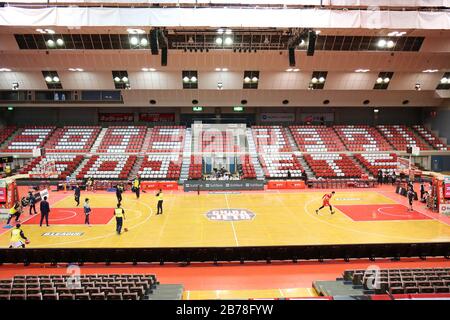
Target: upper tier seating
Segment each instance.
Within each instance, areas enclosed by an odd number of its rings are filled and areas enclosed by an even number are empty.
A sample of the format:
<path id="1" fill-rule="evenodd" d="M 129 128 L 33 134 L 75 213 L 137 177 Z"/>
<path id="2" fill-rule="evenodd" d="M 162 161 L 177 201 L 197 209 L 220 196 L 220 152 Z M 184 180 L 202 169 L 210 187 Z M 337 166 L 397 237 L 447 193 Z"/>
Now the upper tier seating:
<path id="1" fill-rule="evenodd" d="M 398 150 L 402 151 L 406 151 L 407 147 L 418 146 L 422 150 L 429 150 L 432 148 L 415 136 L 414 132 L 409 128 L 403 125 L 378 125 L 377 128 L 392 145 Z"/>
<path id="2" fill-rule="evenodd" d="M 55 127 L 51 126 L 28 126 L 20 129 L 15 137 L 9 142 L 7 147 L 2 152 L 12 152 L 16 153 L 23 152 L 32 152 L 33 149 L 43 147 L 45 143 L 55 129 Z"/>
<path id="3" fill-rule="evenodd" d="M 100 132 L 101 127 L 95 126 L 67 126 L 62 128 L 58 128 L 54 134 L 49 139 L 45 146 L 47 152 L 62 153 L 60 152 L 83 153 L 89 152 L 96 138 Z"/>
<path id="4" fill-rule="evenodd" d="M 80 164 L 83 159 L 82 155 L 53 154 L 49 154 L 44 157 L 38 157 L 32 160 L 32 162 L 23 168 L 21 169 L 21 173 L 36 174 L 40 174 L 44 170 L 49 170 L 48 168 L 50 164 L 52 165 L 58 174 L 57 179 L 65 179 L 66 177 L 71 175 Z M 48 177 L 51 178 L 57 178 L 55 177 Z"/>
<path id="5" fill-rule="evenodd" d="M 142 126 L 110 126 L 107 130 L 102 140 L 100 145 L 97 150 L 97 152 L 104 153 L 135 153 L 140 152 L 146 134 L 147 128 Z"/>
<path id="6" fill-rule="evenodd" d="M 89 160 L 77 176 L 77 179 L 82 179 L 91 177 L 95 179 L 127 179 L 137 158 L 135 155 L 93 155 Z"/>
<path id="7" fill-rule="evenodd" d="M 260 153 L 285 152 L 291 152 L 292 150 L 291 146 L 289 145 L 289 141 L 286 133 L 284 127 L 280 126 L 252 126 L 252 132 L 253 136 L 257 150 Z"/>
<path id="8" fill-rule="evenodd" d="M 227 130 L 225 131 L 207 129 L 209 130 L 201 131 L 201 145 L 202 147 L 201 152 L 212 152 L 210 153 L 219 152 L 239 152 L 240 150 L 239 146 L 235 142 L 233 132 Z"/>
<path id="9" fill-rule="evenodd" d="M 344 143 L 346 147 L 349 151 L 385 151 L 392 150 L 392 148 L 389 144 L 381 135 L 375 128 L 363 125 L 339 125 L 334 127 L 335 130 Z"/>
<path id="10" fill-rule="evenodd" d="M 291 154 L 260 154 L 259 157 L 261 165 L 263 169 L 264 173 L 267 178 L 286 178 L 288 175 L 289 170 L 292 178 L 301 177 L 303 169 L 298 159 L 295 155 Z"/>
<path id="11" fill-rule="evenodd" d="M 202 177 L 202 156 L 197 156 L 191 155 L 191 159 L 189 169 L 189 179 L 201 179 Z"/>
<path id="12" fill-rule="evenodd" d="M 385 269 L 375 270 L 371 269 L 361 270 L 346 270 L 344 273 L 344 280 L 351 281 L 355 285 L 363 285 L 365 289 L 374 290 L 376 294 L 383 294 L 387 292 L 391 294 L 435 293 L 450 293 L 450 268 L 417 268 L 415 269 Z"/>
<path id="13" fill-rule="evenodd" d="M 8 127 L 0 128 L 0 145 L 4 143 L 16 130 L 17 128 L 14 126 L 6 126 Z"/>
<path id="14" fill-rule="evenodd" d="M 249 155 L 241 155 L 240 159 L 242 168 L 242 178 L 245 179 L 255 179 L 256 177 L 256 173 L 255 168 Z"/>
<path id="15" fill-rule="evenodd" d="M 142 179 L 160 180 L 169 179 L 179 179 L 180 175 L 181 167 L 182 163 L 182 159 L 181 155 L 177 154 L 172 154 L 168 155 L 150 155 L 146 156 L 138 172 Z"/>
<path id="16" fill-rule="evenodd" d="M 427 128 L 421 125 L 414 125 L 413 127 L 420 136 L 426 141 L 433 146 L 434 149 L 444 151 L 448 150 L 448 149 L 447 145 L 440 140 L 440 138 L 433 133 Z"/>
<path id="17" fill-rule="evenodd" d="M 81 274 L 78 281 L 69 279 L 70 275 L 42 275 L 16 276 L 11 279 L 6 279 L 0 280 L 0 300 L 144 300 L 149 295 L 158 283 L 154 275 L 113 274 L 109 275 L 89 275 Z"/>
<path id="18" fill-rule="evenodd" d="M 297 145 L 300 151 L 312 153 L 317 152 L 329 152 L 344 151 L 346 150 L 344 146 L 338 137 L 333 129 L 325 126 L 318 126 L 306 125 L 304 126 L 291 126 L 289 127 Z"/>
<path id="19" fill-rule="evenodd" d="M 330 153 L 325 154 L 305 154 L 304 157 L 314 174 L 318 179 L 319 177 L 326 178 L 360 178 L 363 172 L 361 168 L 348 156 L 344 154 Z"/>
<path id="20" fill-rule="evenodd" d="M 373 176 L 377 175 L 379 170 L 390 170 L 397 169 L 399 165 L 398 159 L 397 155 L 393 153 L 388 155 L 387 153 L 383 154 L 375 153 L 377 154 L 355 154 L 355 158 L 361 162 L 370 172 Z"/>
<path id="21" fill-rule="evenodd" d="M 183 151 L 184 147 L 184 142 L 186 131 L 185 127 L 181 126 L 155 126 L 152 130 L 150 143 L 147 152 L 152 153 L 179 153 Z"/>

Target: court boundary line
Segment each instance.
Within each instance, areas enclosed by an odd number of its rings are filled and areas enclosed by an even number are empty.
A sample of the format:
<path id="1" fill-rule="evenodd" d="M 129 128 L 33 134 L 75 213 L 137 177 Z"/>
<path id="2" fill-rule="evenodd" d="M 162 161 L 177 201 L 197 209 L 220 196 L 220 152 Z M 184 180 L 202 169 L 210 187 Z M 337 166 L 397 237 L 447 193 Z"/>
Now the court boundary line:
<path id="1" fill-rule="evenodd" d="M 232 219 L 231 223 L 234 237 L 236 244 L 237 247 L 241 246 L 239 244 L 239 243 L 236 232 L 234 224 L 234 222 Z M 230 210 L 231 209 L 229 203 L 228 198 L 226 193 L 224 195 L 226 200 L 227 208 Z"/>

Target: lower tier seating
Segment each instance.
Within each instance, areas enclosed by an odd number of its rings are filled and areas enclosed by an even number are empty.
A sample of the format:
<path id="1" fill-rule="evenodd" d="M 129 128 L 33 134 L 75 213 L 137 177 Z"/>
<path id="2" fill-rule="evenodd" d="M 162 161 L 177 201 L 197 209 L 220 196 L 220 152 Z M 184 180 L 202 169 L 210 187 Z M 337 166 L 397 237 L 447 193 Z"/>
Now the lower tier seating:
<path id="1" fill-rule="evenodd" d="M 366 168 L 368 169 L 373 176 L 377 175 L 379 170 L 393 170 L 398 168 L 399 164 L 397 155 L 393 153 L 389 154 L 355 154 L 355 158 Z"/>
<path id="2" fill-rule="evenodd" d="M 197 156 L 191 155 L 191 159 L 189 169 L 189 179 L 201 179 L 202 177 L 202 156 Z"/>
<path id="3" fill-rule="evenodd" d="M 6 279 L 0 280 L 0 300 L 144 300 L 152 291 L 158 283 L 154 275 L 135 275 L 129 274 L 101 275 L 96 274 L 92 275 L 82 275 L 70 278 L 70 275 L 46 275 L 24 276 L 16 276 L 11 279 Z"/>
<path id="4" fill-rule="evenodd" d="M 43 157 L 38 157 L 34 159 L 26 166 L 22 168 L 21 173 L 33 175 L 34 174 L 41 174 L 45 171 L 53 171 L 57 172 L 58 176 L 56 177 L 50 177 L 48 178 L 62 179 L 66 179 L 66 177 L 71 175 L 80 164 L 83 159 L 82 155 L 50 154 Z"/>
<path id="5" fill-rule="evenodd" d="M 290 172 L 292 178 L 301 177 L 303 169 L 297 157 L 293 154 L 260 154 L 259 159 L 265 175 L 268 178 L 284 178 L 288 177 L 288 172 Z"/>
<path id="6" fill-rule="evenodd" d="M 362 175 L 362 169 L 348 156 L 344 154 L 330 153 L 325 154 L 305 154 L 304 158 L 313 172 L 317 178 L 360 178 Z"/>
<path id="7" fill-rule="evenodd" d="M 137 158 L 136 156 L 132 155 L 96 155 L 92 156 L 77 176 L 77 179 L 82 179 L 91 177 L 95 179 L 127 179 Z"/>
<path id="8" fill-rule="evenodd" d="M 256 173 L 255 168 L 249 155 L 244 155 L 240 157 L 242 176 L 240 176 L 244 179 L 255 179 L 256 177 Z"/>
<path id="9" fill-rule="evenodd" d="M 150 180 L 179 179 L 180 175 L 181 167 L 182 163 L 182 159 L 181 155 L 177 154 L 168 154 L 166 155 L 150 155 L 146 156 L 138 172 L 141 178 L 145 180 L 150 179 Z"/>

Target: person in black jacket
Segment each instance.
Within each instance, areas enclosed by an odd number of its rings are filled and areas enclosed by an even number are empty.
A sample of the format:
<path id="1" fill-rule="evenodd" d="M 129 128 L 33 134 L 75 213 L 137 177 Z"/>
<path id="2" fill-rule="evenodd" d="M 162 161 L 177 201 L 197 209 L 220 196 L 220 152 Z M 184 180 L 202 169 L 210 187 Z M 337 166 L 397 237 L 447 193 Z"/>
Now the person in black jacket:
<path id="1" fill-rule="evenodd" d="M 120 203 L 121 205 L 122 197 L 122 193 L 124 192 L 124 188 L 122 184 L 121 183 L 116 186 L 116 197 L 119 205 Z"/>
<path id="2" fill-rule="evenodd" d="M 44 197 L 42 201 L 40 203 L 40 208 L 41 216 L 40 223 L 40 227 L 42 227 L 43 220 L 44 220 L 45 218 L 47 227 L 49 226 L 48 219 L 50 211 L 50 207 L 46 197 Z"/>
<path id="3" fill-rule="evenodd" d="M 80 190 L 80 188 L 78 184 L 77 184 L 74 189 L 74 197 L 77 204 L 78 207 L 80 203 L 81 188 Z"/>
<path id="4" fill-rule="evenodd" d="M 36 199 L 31 191 L 29 193 L 28 200 L 30 208 L 29 209 L 29 213 L 30 215 L 34 214 L 32 212 L 33 210 L 35 215 L 36 213 L 37 215 L 36 206 L 35 208 L 36 200 Z"/>

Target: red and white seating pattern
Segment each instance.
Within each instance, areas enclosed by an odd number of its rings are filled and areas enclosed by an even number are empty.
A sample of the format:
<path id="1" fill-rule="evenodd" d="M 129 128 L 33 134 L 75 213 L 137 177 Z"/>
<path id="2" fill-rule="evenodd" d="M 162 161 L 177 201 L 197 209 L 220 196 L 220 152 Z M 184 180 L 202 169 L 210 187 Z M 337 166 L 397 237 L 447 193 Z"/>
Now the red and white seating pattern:
<path id="1" fill-rule="evenodd" d="M 340 125 L 336 126 L 333 126 L 338 135 L 342 140 L 349 151 L 385 151 L 392 150 L 392 148 L 389 144 L 381 135 L 375 128 L 363 125 Z"/>
<path id="2" fill-rule="evenodd" d="M 57 129 L 55 133 L 51 136 L 49 140 L 45 146 L 47 152 L 52 152 L 56 153 L 63 152 L 80 153 L 89 152 L 93 144 L 101 129 L 100 127 L 96 126 L 68 126 L 61 128 Z"/>
<path id="3" fill-rule="evenodd" d="M 427 128 L 421 125 L 414 125 L 413 127 L 420 136 L 426 141 L 433 146 L 434 149 L 444 151 L 449 150 L 446 144 L 441 141 L 439 137 L 434 134 Z"/>
<path id="4" fill-rule="evenodd" d="M 91 177 L 97 179 L 127 179 L 137 158 L 135 155 L 96 155 L 92 156 L 77 176 L 77 179 L 82 179 Z"/>
<path id="5" fill-rule="evenodd" d="M 291 152 L 292 150 L 288 140 L 286 132 L 282 126 L 252 126 L 252 132 L 253 136 L 258 153 L 286 152 Z"/>
<path id="6" fill-rule="evenodd" d="M 201 179 L 202 177 L 202 156 L 197 156 L 191 155 L 191 160 L 189 170 L 189 178 L 192 179 Z"/>
<path id="7" fill-rule="evenodd" d="M 344 151 L 346 150 L 343 144 L 338 137 L 333 129 L 325 126 L 318 126 L 307 125 L 303 126 L 291 126 L 289 127 L 296 143 L 300 151 L 305 152 L 311 153 L 320 152 L 329 152 Z"/>
<path id="8" fill-rule="evenodd" d="M 178 179 L 180 176 L 181 167 L 182 163 L 182 157 L 178 154 L 173 154 L 167 155 L 150 155 L 146 156 L 138 172 L 138 173 L 142 179 L 160 180 L 169 179 Z"/>
<path id="9" fill-rule="evenodd" d="M 243 175 L 242 178 L 245 179 L 255 179 L 256 177 L 256 173 L 255 168 L 253 164 L 249 155 L 242 155 L 240 158 L 241 162 Z"/>
<path id="10" fill-rule="evenodd" d="M 8 127 L 0 128 L 0 144 L 4 143 L 16 130 L 17 128 L 14 126 L 6 126 Z"/>
<path id="11" fill-rule="evenodd" d="M 304 157 L 306 161 L 310 167 L 316 177 L 331 178 L 360 178 L 363 173 L 361 168 L 348 156 L 344 154 L 330 153 L 324 154 L 305 154 Z"/>
<path id="12" fill-rule="evenodd" d="M 202 146 L 201 152 L 239 152 L 240 148 L 236 144 L 234 140 L 233 132 L 226 130 L 225 131 L 219 130 L 213 130 L 209 129 L 200 132 L 201 138 L 201 148 Z"/>
<path id="13" fill-rule="evenodd" d="M 403 125 L 378 125 L 377 128 L 392 145 L 398 150 L 402 151 L 406 151 L 407 147 L 411 147 L 416 146 L 420 148 L 420 150 L 430 150 L 431 148 L 426 144 L 416 137 L 412 130 Z"/>
<path id="14" fill-rule="evenodd" d="M 355 154 L 355 158 L 361 162 L 370 172 L 373 176 L 377 175 L 379 170 L 391 170 L 399 168 L 399 163 L 397 155 L 395 153 L 387 154 L 377 153 L 375 154 Z"/>
<path id="15" fill-rule="evenodd" d="M 147 128 L 142 126 L 110 126 L 107 130 L 102 140 L 97 152 L 112 153 L 135 153 L 140 152 L 146 134 Z"/>
<path id="16" fill-rule="evenodd" d="M 49 169 L 49 163 L 58 174 L 58 177 L 48 177 L 51 178 L 64 179 L 68 176 L 71 175 L 80 164 L 83 159 L 83 155 L 71 155 L 63 154 L 59 155 L 51 154 L 44 157 L 38 157 L 32 160 L 32 162 L 23 168 L 22 167 L 21 173 L 33 175 L 34 174 L 40 174 L 44 171 Z"/>
<path id="17" fill-rule="evenodd" d="M 45 143 L 49 137 L 55 129 L 55 127 L 49 126 L 33 126 L 31 127 L 25 127 L 19 130 L 18 134 L 8 143 L 8 145 L 3 152 L 32 152 L 33 149 L 43 147 Z"/>
<path id="18" fill-rule="evenodd" d="M 295 155 L 291 154 L 260 154 L 259 159 L 265 175 L 268 178 L 284 178 L 288 176 L 288 171 L 290 171 L 292 177 L 301 177 L 303 169 L 298 159 Z"/>
<path id="19" fill-rule="evenodd" d="M 181 126 L 155 126 L 152 130 L 148 153 L 179 153 L 183 151 L 184 147 L 184 141 L 186 132 L 185 127 Z"/>

